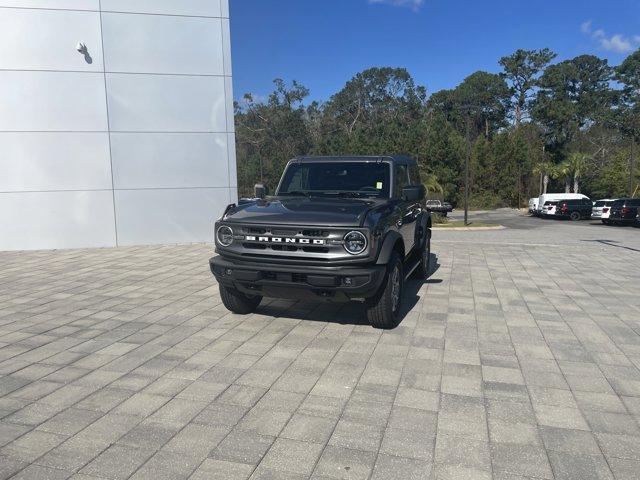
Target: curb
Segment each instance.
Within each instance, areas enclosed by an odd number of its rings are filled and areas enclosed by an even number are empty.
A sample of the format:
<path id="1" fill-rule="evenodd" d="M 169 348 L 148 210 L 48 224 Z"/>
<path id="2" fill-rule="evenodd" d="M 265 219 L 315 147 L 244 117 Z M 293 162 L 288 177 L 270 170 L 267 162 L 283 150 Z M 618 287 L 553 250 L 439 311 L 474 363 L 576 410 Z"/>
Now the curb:
<path id="1" fill-rule="evenodd" d="M 501 225 L 497 226 L 483 227 L 471 227 L 473 226 L 467 227 L 434 227 L 432 226 L 431 230 L 444 231 L 477 231 L 500 230 L 507 228 Z"/>

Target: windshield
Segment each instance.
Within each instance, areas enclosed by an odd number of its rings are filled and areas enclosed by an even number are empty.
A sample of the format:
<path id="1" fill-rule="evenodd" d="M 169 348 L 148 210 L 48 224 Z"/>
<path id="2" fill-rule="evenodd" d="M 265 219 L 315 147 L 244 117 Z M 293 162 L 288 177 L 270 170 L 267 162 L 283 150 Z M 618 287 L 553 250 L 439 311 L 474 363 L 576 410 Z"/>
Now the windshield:
<path id="1" fill-rule="evenodd" d="M 289 165 L 284 174 L 277 195 L 333 196 L 375 197 L 388 198 L 390 191 L 390 169 L 388 163 L 374 162 L 311 162 L 307 163 L 293 163 Z"/>

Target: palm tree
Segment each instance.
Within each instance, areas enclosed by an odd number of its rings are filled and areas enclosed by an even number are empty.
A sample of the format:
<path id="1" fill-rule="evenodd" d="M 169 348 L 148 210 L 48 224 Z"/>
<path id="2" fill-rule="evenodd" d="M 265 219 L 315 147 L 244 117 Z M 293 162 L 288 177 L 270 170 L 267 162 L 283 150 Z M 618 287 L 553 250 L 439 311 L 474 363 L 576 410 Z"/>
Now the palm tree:
<path id="1" fill-rule="evenodd" d="M 550 172 L 553 168 L 553 164 L 547 161 L 542 161 L 533 166 L 533 173 L 540 176 L 540 195 L 547 193 L 547 189 L 549 181 L 549 176 Z"/>
<path id="2" fill-rule="evenodd" d="M 444 189 L 438 180 L 436 175 L 432 173 L 423 172 L 421 176 L 423 185 L 424 185 L 428 192 L 437 192 L 441 194 L 444 194 Z"/>
<path id="3" fill-rule="evenodd" d="M 587 163 L 590 158 L 587 154 L 580 152 L 572 152 L 569 156 L 566 162 L 569 172 L 573 178 L 573 185 L 574 193 L 579 193 L 579 182 L 582 175 L 585 171 L 587 167 Z"/>
<path id="4" fill-rule="evenodd" d="M 568 161 L 565 161 L 553 167 L 550 174 L 553 179 L 559 179 L 564 178 L 565 188 L 565 193 L 570 193 L 570 176 L 571 172 Z"/>

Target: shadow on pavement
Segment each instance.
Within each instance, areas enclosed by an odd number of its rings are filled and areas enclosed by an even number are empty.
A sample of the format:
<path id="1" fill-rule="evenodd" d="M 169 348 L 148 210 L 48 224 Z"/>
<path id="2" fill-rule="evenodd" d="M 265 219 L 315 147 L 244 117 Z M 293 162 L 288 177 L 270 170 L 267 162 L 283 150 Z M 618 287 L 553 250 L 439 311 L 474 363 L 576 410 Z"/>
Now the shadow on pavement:
<path id="1" fill-rule="evenodd" d="M 303 308 L 280 307 L 276 305 L 269 304 L 258 307 L 256 313 L 277 317 L 283 317 L 302 320 L 355 325 L 369 325 L 364 313 L 362 302 L 335 303 L 327 302 L 307 302 L 299 301 L 294 306 L 302 306 Z M 412 276 L 405 282 L 400 314 L 401 318 L 398 326 L 400 326 L 405 317 L 416 305 L 420 299 L 418 293 L 423 285 L 441 283 L 443 279 L 434 279 L 433 275 L 440 267 L 436 254 L 431 253 L 430 264 L 430 272 L 427 279 L 419 279 Z"/>
<path id="2" fill-rule="evenodd" d="M 619 245 L 620 242 L 612 240 L 594 239 L 592 240 L 582 240 L 580 241 L 587 242 L 593 242 L 617 248 L 620 248 L 632 251 L 639 252 L 640 252 L 640 249 L 629 247 L 623 245 Z"/>

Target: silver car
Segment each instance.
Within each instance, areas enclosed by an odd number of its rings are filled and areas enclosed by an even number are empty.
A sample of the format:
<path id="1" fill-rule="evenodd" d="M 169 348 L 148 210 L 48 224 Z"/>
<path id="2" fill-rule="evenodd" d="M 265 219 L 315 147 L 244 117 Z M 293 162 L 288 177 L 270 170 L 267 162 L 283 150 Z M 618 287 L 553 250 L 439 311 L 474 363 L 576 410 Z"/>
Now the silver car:
<path id="1" fill-rule="evenodd" d="M 591 218 L 598 219 L 603 218 L 603 208 L 612 206 L 611 205 L 616 199 L 601 199 L 594 202 L 591 215 Z"/>

